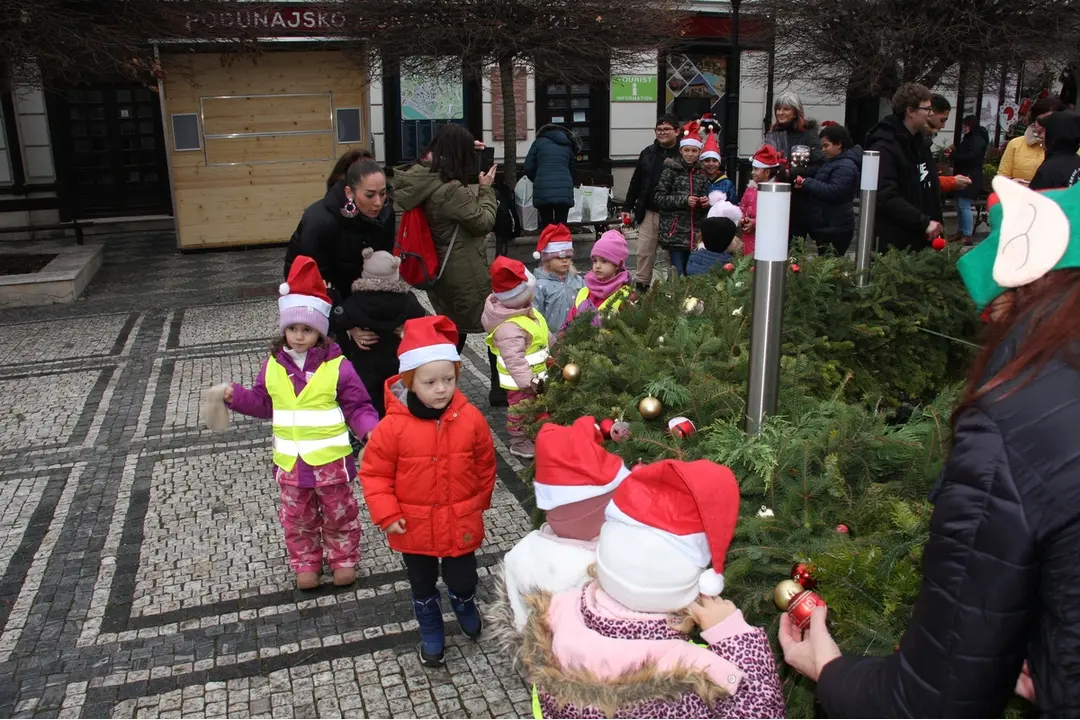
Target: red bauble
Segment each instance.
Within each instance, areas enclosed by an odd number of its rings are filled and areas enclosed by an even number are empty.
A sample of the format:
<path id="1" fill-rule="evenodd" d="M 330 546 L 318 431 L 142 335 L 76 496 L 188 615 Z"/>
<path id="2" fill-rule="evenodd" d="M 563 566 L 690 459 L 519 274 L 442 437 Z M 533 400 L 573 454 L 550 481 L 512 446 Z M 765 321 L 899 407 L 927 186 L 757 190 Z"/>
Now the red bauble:
<path id="1" fill-rule="evenodd" d="M 550 368 L 551 367 L 553 367 L 556 363 L 556 361 L 554 357 L 549 356 L 546 361 L 546 366 Z"/>
<path id="2" fill-rule="evenodd" d="M 849 527 L 845 523 L 840 523 L 835 527 L 835 531 L 842 534 L 849 535 L 850 531 Z"/>
<path id="3" fill-rule="evenodd" d="M 813 567 L 805 563 L 797 563 L 792 567 L 791 574 L 792 580 L 804 588 L 810 590 L 817 586 L 817 580 L 813 577 Z"/>
<path id="4" fill-rule="evenodd" d="M 686 438 L 696 434 L 696 428 L 692 421 L 685 417 L 680 416 L 671 419 L 668 423 L 668 428 L 670 433 L 673 437 Z"/>
<path id="5" fill-rule="evenodd" d="M 624 226 L 628 226 L 632 224 L 632 219 L 629 215 L 625 215 L 622 219 L 622 223 Z"/>
<path id="6" fill-rule="evenodd" d="M 944 250 L 947 244 L 946 241 L 943 237 L 936 237 L 932 242 L 932 248 L 937 251 Z"/>
<path id="7" fill-rule="evenodd" d="M 732 272 L 736 269 L 735 268 L 734 264 L 729 262 L 723 265 L 723 270 L 727 272 Z"/>
<path id="8" fill-rule="evenodd" d="M 536 415 L 534 422 L 537 423 L 546 422 L 551 420 L 551 414 L 547 412 L 541 412 Z"/>
<path id="9" fill-rule="evenodd" d="M 799 273 L 801 269 L 799 265 L 796 263 L 792 263 L 790 267 L 793 273 Z"/>
<path id="10" fill-rule="evenodd" d="M 814 608 L 820 605 L 825 607 L 826 603 L 817 593 L 807 590 L 792 598 L 787 611 L 794 624 L 803 631 L 809 627 L 811 619 L 811 613 Z"/>
<path id="11" fill-rule="evenodd" d="M 599 428 L 602 435 L 605 440 L 611 440 L 611 430 L 615 423 L 614 419 L 606 418 L 599 421 Z"/>

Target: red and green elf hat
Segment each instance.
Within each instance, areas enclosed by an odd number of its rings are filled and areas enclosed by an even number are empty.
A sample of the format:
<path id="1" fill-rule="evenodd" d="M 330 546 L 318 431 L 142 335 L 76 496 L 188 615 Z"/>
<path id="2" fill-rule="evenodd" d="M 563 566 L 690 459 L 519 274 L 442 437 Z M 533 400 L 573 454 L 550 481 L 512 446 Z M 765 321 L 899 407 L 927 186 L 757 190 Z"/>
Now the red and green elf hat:
<path id="1" fill-rule="evenodd" d="M 974 302 L 980 312 L 1007 290 L 1027 285 L 1055 270 L 1080 267 L 1080 184 L 1067 189 L 1036 192 L 1017 182 L 999 175 L 994 178 L 993 186 L 998 202 L 989 207 L 991 233 L 985 240 L 958 260 L 957 267 Z"/>

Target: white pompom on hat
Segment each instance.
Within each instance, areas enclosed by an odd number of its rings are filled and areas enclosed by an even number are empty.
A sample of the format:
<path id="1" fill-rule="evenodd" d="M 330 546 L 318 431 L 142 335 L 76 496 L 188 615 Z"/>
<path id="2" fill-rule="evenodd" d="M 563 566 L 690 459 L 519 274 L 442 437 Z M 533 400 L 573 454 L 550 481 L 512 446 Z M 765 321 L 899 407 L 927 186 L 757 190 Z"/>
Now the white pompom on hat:
<path id="1" fill-rule="evenodd" d="M 732 540 L 738 518 L 739 496 L 738 482 L 729 468 L 704 460 L 689 462 L 666 460 L 637 469 L 618 487 L 606 511 L 606 520 L 597 549 L 597 574 L 601 586 L 623 605 L 641 612 L 674 612 L 687 606 L 700 594 L 715 596 L 724 591 L 723 570 L 726 552 Z"/>

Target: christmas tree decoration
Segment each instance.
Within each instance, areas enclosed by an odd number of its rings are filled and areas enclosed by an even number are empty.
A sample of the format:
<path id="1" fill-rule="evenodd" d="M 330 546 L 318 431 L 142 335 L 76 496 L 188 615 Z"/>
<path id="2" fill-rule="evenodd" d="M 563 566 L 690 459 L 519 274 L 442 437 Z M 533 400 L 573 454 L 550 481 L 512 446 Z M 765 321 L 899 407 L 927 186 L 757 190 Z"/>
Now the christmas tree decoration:
<path id="1" fill-rule="evenodd" d="M 586 322 L 564 330 L 553 350 L 560 368 L 572 359 L 586 369 L 577 383 L 551 382 L 542 403 L 563 426 L 584 415 L 628 420 L 634 434 L 621 442 L 617 421 L 608 447 L 633 468 L 663 459 L 710 460 L 730 467 L 740 481 L 740 519 L 725 563 L 726 597 L 736 604 L 750 624 L 770 628 L 776 655 L 777 610 L 771 595 L 781 578 L 795 586 L 787 601 L 806 589 L 790 578 L 794 561 L 807 565 L 833 611 L 829 630 L 844 653 L 878 656 L 890 653 L 908 624 L 921 583 L 920 549 L 926 540 L 932 508 L 925 500 L 951 447 L 948 422 L 972 356 L 971 347 L 920 329 L 973 342 L 981 326 L 956 267 L 958 254 L 928 250 L 916 253 L 884 252 L 875 258 L 872 293 L 857 287 L 853 263 L 848 258 L 825 256 L 809 262 L 798 253 L 801 275 L 785 285 L 778 412 L 766 416 L 758 434 L 748 436 L 743 427 L 749 358 L 752 279 L 737 286 L 748 260 L 737 263 L 736 275 L 678 277 L 604 323 L 613 335 L 603 336 Z M 814 717 L 813 686 L 781 663 L 779 669 L 789 717 Z M 689 416 L 700 431 L 690 441 L 672 437 L 666 422 L 673 415 Z M 680 308 L 687 297 L 699 298 L 707 307 L 700 318 L 687 318 Z M 780 264 L 782 275 L 789 273 L 788 251 Z M 834 530 L 841 521 L 850 529 L 847 535 Z"/>
<path id="2" fill-rule="evenodd" d="M 598 423 L 598 427 L 605 441 L 606 440 L 611 440 L 612 436 L 611 432 L 616 420 L 605 418 Z"/>
<path id="3" fill-rule="evenodd" d="M 704 302 L 695 297 L 689 297 L 682 303 L 682 312 L 686 315 L 699 315 L 703 313 L 705 309 Z"/>
<path id="4" fill-rule="evenodd" d="M 534 422 L 539 423 L 547 422 L 551 420 L 552 416 L 549 412 L 541 412 L 536 415 Z"/>
<path id="5" fill-rule="evenodd" d="M 785 579 L 778 583 L 774 589 L 773 598 L 777 608 L 783 611 L 787 611 L 793 599 L 805 591 L 805 589 L 793 580 Z"/>
<path id="6" fill-rule="evenodd" d="M 836 533 L 844 535 L 849 535 L 850 531 L 849 526 L 843 523 L 841 523 L 836 525 L 835 530 Z"/>
<path id="7" fill-rule="evenodd" d="M 562 367 L 562 376 L 568 383 L 577 383 L 581 376 L 581 371 L 580 366 L 574 363 L 568 363 Z"/>
<path id="8" fill-rule="evenodd" d="M 652 420 L 660 416 L 663 411 L 663 406 L 660 400 L 651 396 L 649 396 L 642 399 L 638 405 L 638 410 L 641 416 L 647 420 Z"/>
<path id="9" fill-rule="evenodd" d="M 732 272 L 735 270 L 735 266 L 733 263 L 729 262 L 722 266 L 722 269 L 726 272 Z"/>
<path id="10" fill-rule="evenodd" d="M 947 245 L 945 238 L 939 236 L 933 239 L 932 243 L 932 247 L 935 251 L 939 251 L 944 250 Z"/>
<path id="11" fill-rule="evenodd" d="M 794 273 L 798 273 L 801 271 L 801 267 L 796 263 L 792 263 L 790 267 L 791 271 Z"/>
<path id="12" fill-rule="evenodd" d="M 791 574 L 792 579 L 802 587 L 806 589 L 813 589 L 817 584 L 816 580 L 813 576 L 813 567 L 806 563 L 797 563 L 792 567 Z"/>
<path id="13" fill-rule="evenodd" d="M 617 443 L 623 443 L 630 439 L 632 435 L 630 424 L 622 420 L 618 420 L 612 426 L 610 432 L 610 436 L 613 441 Z"/>
<path id="14" fill-rule="evenodd" d="M 657 340 L 659 345 L 663 345 L 665 341 L 665 337 L 662 335 L 660 335 Z"/>
<path id="15" fill-rule="evenodd" d="M 697 430 L 693 422 L 689 419 L 685 417 L 679 416 L 668 421 L 668 429 L 671 436 L 685 439 L 696 434 Z"/>
<path id="16" fill-rule="evenodd" d="M 805 630 L 810 626 L 812 612 L 815 607 L 827 605 L 824 601 L 817 593 L 810 590 L 804 590 L 791 599 L 787 611 L 794 624 L 800 629 Z"/>
<path id="17" fill-rule="evenodd" d="M 624 226 L 628 226 L 632 224 L 632 219 L 629 214 L 625 215 L 624 215 L 622 219 L 622 223 Z"/>

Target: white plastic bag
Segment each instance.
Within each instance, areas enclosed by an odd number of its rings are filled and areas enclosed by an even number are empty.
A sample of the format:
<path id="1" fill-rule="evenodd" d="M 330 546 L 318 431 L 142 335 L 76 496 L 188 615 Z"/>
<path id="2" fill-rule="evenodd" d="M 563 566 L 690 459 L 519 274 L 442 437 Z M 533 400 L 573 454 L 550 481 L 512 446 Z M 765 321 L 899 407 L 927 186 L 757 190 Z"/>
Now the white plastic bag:
<path id="1" fill-rule="evenodd" d="M 538 212 L 533 204 L 533 184 L 528 178 L 524 176 L 520 178 L 515 187 L 515 202 L 521 221 L 522 228 L 527 231 L 534 231 L 538 229 L 539 223 Z"/>
<path id="2" fill-rule="evenodd" d="M 582 215 L 580 222 L 591 223 L 603 221 L 608 218 L 608 203 L 611 193 L 610 188 L 595 186 L 582 186 L 579 190 L 582 198 L 578 201 L 578 191 L 575 192 L 575 201 L 581 205 Z"/>

